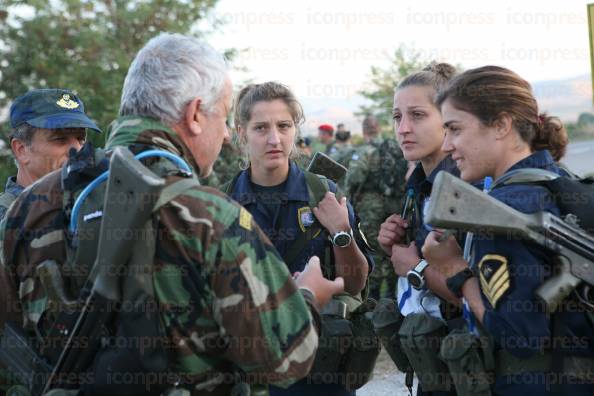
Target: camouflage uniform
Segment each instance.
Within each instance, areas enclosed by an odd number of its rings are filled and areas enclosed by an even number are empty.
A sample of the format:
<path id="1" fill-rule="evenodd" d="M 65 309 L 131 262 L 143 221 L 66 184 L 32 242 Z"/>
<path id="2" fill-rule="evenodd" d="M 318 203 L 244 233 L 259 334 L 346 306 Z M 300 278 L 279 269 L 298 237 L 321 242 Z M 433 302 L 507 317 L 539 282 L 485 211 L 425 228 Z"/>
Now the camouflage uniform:
<path id="1" fill-rule="evenodd" d="M 16 176 L 10 176 L 7 180 L 4 192 L 0 194 L 0 221 L 4 218 L 8 209 L 12 203 L 20 194 L 25 188 L 16 183 Z"/>
<path id="2" fill-rule="evenodd" d="M 230 181 L 240 170 L 240 162 L 241 154 L 239 148 L 233 143 L 228 144 L 223 144 L 221 151 L 218 158 L 215 163 L 213 168 L 216 173 L 219 180 L 219 187 Z"/>
<path id="3" fill-rule="evenodd" d="M 396 277 L 389 258 L 384 255 L 377 241 L 378 234 L 381 223 L 390 215 L 400 210 L 405 191 L 405 179 L 407 163 L 393 138 L 387 142 L 391 154 L 382 158 L 379 148 L 384 141 L 381 137 L 376 137 L 369 142 L 357 148 L 351 157 L 345 183 L 345 191 L 352 203 L 361 220 L 361 229 L 366 236 L 369 244 L 375 251 L 374 259 L 376 264 L 374 270 L 370 275 L 369 285 L 370 289 L 370 296 L 376 298 L 380 296 L 380 289 L 382 284 L 385 279 L 388 287 L 386 295 L 393 296 L 396 282 Z M 386 181 L 393 186 L 391 191 L 387 191 Z M 388 166 L 389 172 L 382 171 L 382 166 Z"/>
<path id="4" fill-rule="evenodd" d="M 213 166 L 213 172 L 208 177 L 200 179 L 200 183 L 205 186 L 209 186 L 221 190 L 224 185 L 231 180 L 236 173 L 240 171 L 240 157 L 241 155 L 236 145 L 224 143 L 219 156 Z"/>
<path id="5" fill-rule="evenodd" d="M 302 169 L 307 169 L 307 168 L 311 161 L 312 157 L 311 157 L 306 153 L 299 149 L 297 149 L 298 153 L 298 154 L 294 159 L 295 163 Z"/>
<path id="6" fill-rule="evenodd" d="M 277 252 L 247 211 L 221 193 L 209 187 L 193 187 L 158 210 L 158 236 L 153 264 L 152 280 L 162 322 L 171 344 L 170 370 L 183 378 L 187 388 L 195 395 L 228 395 L 233 384 L 230 376 L 238 368 L 254 381 L 286 386 L 305 376 L 312 364 L 317 344 L 317 335 L 310 310 Z M 0 298 L 8 309 L 0 318 L 0 326 L 7 317 L 21 323 L 31 335 L 34 326 L 47 324 L 38 322 L 47 308 L 47 296 L 35 274 L 35 267 L 44 260 L 53 259 L 61 265 L 66 261 L 63 223 L 55 230 L 56 219 L 63 215 L 63 193 L 58 170 L 48 176 L 21 195 L 7 215 L 2 266 L 0 273 Z M 107 147 L 138 145 L 170 152 L 182 157 L 192 168 L 197 169 L 194 159 L 177 134 L 156 121 L 137 117 L 123 117 L 113 123 Z M 179 180 L 179 175 L 163 175 L 168 184 Z M 160 160 L 150 166 L 156 170 Z"/>
<path id="7" fill-rule="evenodd" d="M 311 147 L 312 155 L 314 155 L 316 151 L 317 152 L 327 153 L 333 145 L 333 142 L 329 144 L 327 144 L 323 143 L 320 139 L 316 137 L 316 138 L 312 139 Z"/>
<path id="8" fill-rule="evenodd" d="M 203 178 L 199 178 L 199 181 L 202 186 L 207 186 L 211 187 L 216 188 L 218 189 L 220 185 L 221 184 L 218 176 L 216 172 L 213 170 L 209 176 Z"/>

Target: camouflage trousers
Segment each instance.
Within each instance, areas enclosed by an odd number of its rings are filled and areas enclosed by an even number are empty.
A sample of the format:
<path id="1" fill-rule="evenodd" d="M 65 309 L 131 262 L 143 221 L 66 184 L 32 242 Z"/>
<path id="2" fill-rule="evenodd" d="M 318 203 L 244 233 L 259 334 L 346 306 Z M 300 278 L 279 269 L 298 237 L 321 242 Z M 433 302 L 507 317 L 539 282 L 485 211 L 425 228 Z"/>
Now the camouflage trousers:
<path id="1" fill-rule="evenodd" d="M 394 298 L 396 291 L 397 276 L 394 271 L 393 267 L 389 258 L 382 254 L 374 254 L 373 256 L 375 263 L 375 267 L 369 277 L 369 297 L 373 298 L 377 300 L 384 297 L 390 298 Z"/>
<path id="2" fill-rule="evenodd" d="M 380 226 L 385 219 L 390 215 L 385 212 L 386 205 L 385 198 L 382 194 L 365 193 L 360 196 L 355 204 L 356 210 L 360 219 L 360 228 L 367 240 L 368 244 L 376 251 L 372 254 L 375 264 L 374 270 L 370 273 L 369 280 L 369 297 L 376 299 L 383 297 L 394 297 L 397 277 L 394 271 L 389 257 L 386 257 L 377 241 Z"/>

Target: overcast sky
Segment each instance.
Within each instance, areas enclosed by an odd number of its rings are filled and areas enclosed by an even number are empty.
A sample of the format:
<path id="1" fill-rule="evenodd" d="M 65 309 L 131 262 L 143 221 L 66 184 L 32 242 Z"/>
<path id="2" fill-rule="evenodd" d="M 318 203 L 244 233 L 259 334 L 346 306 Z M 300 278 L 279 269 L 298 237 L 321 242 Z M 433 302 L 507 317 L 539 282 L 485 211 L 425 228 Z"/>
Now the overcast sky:
<path id="1" fill-rule="evenodd" d="M 290 85 L 304 103 L 309 114 L 324 112 L 324 103 L 334 106 L 339 113 L 342 107 L 356 108 L 361 99 L 356 94 L 368 79 L 370 67 L 386 65 L 390 56 L 399 45 L 403 44 L 421 53 L 423 58 L 447 61 L 468 68 L 492 63 L 509 67 L 531 82 L 569 78 L 590 73 L 588 32 L 586 2 L 574 0 L 552 1 L 517 1 L 357 0 L 309 0 L 289 1 L 253 0 L 249 1 L 221 0 L 214 13 L 225 22 L 220 34 L 211 35 L 210 42 L 218 48 L 233 47 L 247 49 L 237 58 L 236 63 L 249 69 L 247 74 L 233 73 L 237 83 L 249 76 L 256 81 L 276 80 Z"/>

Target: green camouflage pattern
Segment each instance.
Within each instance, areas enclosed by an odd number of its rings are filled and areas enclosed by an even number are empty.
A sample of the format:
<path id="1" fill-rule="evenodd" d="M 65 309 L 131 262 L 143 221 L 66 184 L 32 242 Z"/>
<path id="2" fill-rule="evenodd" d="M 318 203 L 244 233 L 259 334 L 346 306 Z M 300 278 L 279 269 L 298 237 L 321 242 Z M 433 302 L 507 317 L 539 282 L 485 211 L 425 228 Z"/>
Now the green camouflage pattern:
<path id="1" fill-rule="evenodd" d="M 311 161 L 312 157 L 308 155 L 304 152 L 303 151 L 298 149 L 298 154 L 294 156 L 294 160 L 297 165 L 302 169 L 307 169 L 307 168 Z"/>
<path id="2" fill-rule="evenodd" d="M 380 136 L 360 146 L 352 153 L 349 163 L 349 170 L 346 177 L 344 189 L 361 221 L 360 227 L 374 251 L 375 268 L 370 275 L 370 292 L 372 297 L 377 297 L 382 283 L 386 280 L 389 295 L 393 297 L 396 277 L 389 258 L 384 255 L 377 241 L 380 226 L 387 217 L 400 210 L 405 192 L 406 183 L 405 178 L 407 165 L 398 146 L 392 147 L 389 142 L 383 147 L 390 147 L 390 153 L 381 154 L 380 148 L 384 141 Z"/>
<path id="3" fill-rule="evenodd" d="M 221 151 L 213 167 L 215 173 L 216 173 L 219 183 L 219 187 L 232 180 L 232 179 L 240 170 L 241 152 L 235 143 L 225 143 L 222 147 Z"/>
<path id="4" fill-rule="evenodd" d="M 16 198 L 25 188 L 21 186 L 16 182 L 16 175 L 13 176 L 9 176 L 6 183 L 4 192 L 0 194 L 0 221 L 4 218 L 9 208 L 12 203 Z"/>
<path id="5" fill-rule="evenodd" d="M 173 347 L 172 371 L 182 378 L 193 395 L 228 395 L 233 384 L 232 376 L 238 367 L 250 382 L 287 386 L 306 375 L 312 365 L 318 341 L 317 334 L 309 308 L 276 250 L 248 212 L 225 195 L 209 187 L 197 186 L 176 197 L 158 210 L 158 236 L 153 264 L 153 285 L 163 324 Z M 48 297 L 35 273 L 36 266 L 44 260 L 53 259 L 62 266 L 66 259 L 64 222 L 62 217 L 63 193 L 60 181 L 60 171 L 56 171 L 23 193 L 8 212 L 4 229 L 5 237 L 0 274 L 0 298 L 8 309 L 0 314 L 0 327 L 8 318 L 20 323 L 33 336 L 35 327 L 45 328 L 48 324 Z M 196 170 L 196 164 L 189 151 L 174 132 L 155 121 L 137 117 L 122 117 L 111 125 L 107 148 L 140 144 L 171 152 L 182 157 Z M 168 185 L 180 179 L 179 175 L 163 175 Z M 158 162 L 150 166 L 154 172 Z"/>
<path id="6" fill-rule="evenodd" d="M 319 138 L 317 137 L 316 137 L 312 139 L 311 146 L 310 144 L 312 156 L 317 152 L 327 153 L 329 149 L 332 144 L 328 145 L 321 142 Z"/>
<path id="7" fill-rule="evenodd" d="M 213 170 L 209 176 L 205 178 L 200 178 L 200 183 L 205 186 L 209 186 L 217 189 L 223 192 L 223 188 L 240 170 L 241 153 L 237 146 L 233 143 L 224 143 L 218 157 L 213 166 Z"/>

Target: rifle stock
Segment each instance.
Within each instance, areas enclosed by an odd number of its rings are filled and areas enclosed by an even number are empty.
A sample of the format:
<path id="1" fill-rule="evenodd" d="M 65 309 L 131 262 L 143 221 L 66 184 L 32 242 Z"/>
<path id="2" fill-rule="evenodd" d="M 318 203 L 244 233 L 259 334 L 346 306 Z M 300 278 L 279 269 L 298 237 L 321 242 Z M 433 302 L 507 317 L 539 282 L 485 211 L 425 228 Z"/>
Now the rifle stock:
<path id="1" fill-rule="evenodd" d="M 51 355 L 48 360 L 56 362 L 43 392 L 49 390 L 54 380 L 60 381 L 59 374 L 63 372 L 81 373 L 91 363 L 104 335 L 103 324 L 107 323 L 117 309 L 117 304 L 120 300 L 121 274 L 130 256 L 136 239 L 142 236 L 140 232 L 151 214 L 159 193 L 165 183 L 163 179 L 155 175 L 146 168 L 125 148 L 117 147 L 112 154 L 110 161 L 110 170 L 105 197 L 96 259 L 83 292 L 90 290 L 87 296 L 81 296 L 84 303 L 81 310 L 75 313 L 65 313 L 58 318 L 49 335 L 58 338 L 66 336 L 65 344 L 55 361 Z M 84 337 L 84 343 L 78 342 L 80 337 Z M 63 329 L 70 329 L 65 334 Z"/>
<path id="2" fill-rule="evenodd" d="M 532 214 L 524 214 L 508 206 L 460 179 L 448 173 L 442 171 L 438 175 L 433 186 L 426 222 L 436 227 L 458 229 L 476 233 L 480 235 L 502 235 L 524 239 L 538 244 L 554 252 L 560 262 L 556 267 L 557 272 L 536 290 L 536 295 L 544 301 L 551 312 L 556 310 L 561 302 L 582 282 L 594 286 L 594 238 L 583 230 L 547 212 Z"/>
<path id="3" fill-rule="evenodd" d="M 327 155 L 317 151 L 314 155 L 307 168 L 310 172 L 322 175 L 330 179 L 336 183 L 345 176 L 347 172 L 347 168 L 342 165 Z"/>

